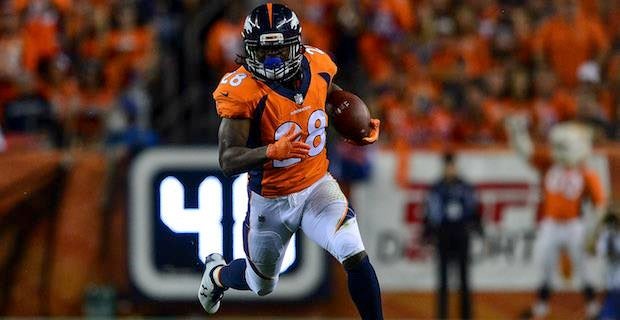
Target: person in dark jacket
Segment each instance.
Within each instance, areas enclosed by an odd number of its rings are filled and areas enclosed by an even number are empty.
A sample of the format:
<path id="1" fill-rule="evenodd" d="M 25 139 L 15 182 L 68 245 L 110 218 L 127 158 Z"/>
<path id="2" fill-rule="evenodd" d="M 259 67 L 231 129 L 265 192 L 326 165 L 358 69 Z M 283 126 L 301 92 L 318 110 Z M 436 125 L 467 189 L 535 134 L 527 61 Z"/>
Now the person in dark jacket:
<path id="1" fill-rule="evenodd" d="M 462 179 L 459 175 L 453 154 L 449 153 L 444 155 L 444 172 L 442 178 L 431 187 L 426 198 L 424 225 L 424 239 L 435 244 L 436 248 L 438 277 L 437 302 L 437 318 L 442 319 L 448 318 L 448 270 L 450 266 L 456 264 L 460 277 L 461 319 L 470 319 L 472 315 L 469 284 L 469 241 L 471 232 L 476 231 L 482 235 L 482 231 L 478 211 L 478 204 L 473 186 Z"/>

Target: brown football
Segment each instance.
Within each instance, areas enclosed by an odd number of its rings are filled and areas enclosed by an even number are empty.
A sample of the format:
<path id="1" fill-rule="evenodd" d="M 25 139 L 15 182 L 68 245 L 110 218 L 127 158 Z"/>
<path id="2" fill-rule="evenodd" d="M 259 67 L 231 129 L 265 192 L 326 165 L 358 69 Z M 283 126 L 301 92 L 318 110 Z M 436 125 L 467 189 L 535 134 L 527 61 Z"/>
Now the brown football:
<path id="1" fill-rule="evenodd" d="M 370 128 L 370 114 L 366 105 L 359 97 L 352 93 L 342 90 L 337 90 L 327 96 L 326 110 L 337 132 L 345 138 L 355 141 L 360 141 L 369 134 Z"/>

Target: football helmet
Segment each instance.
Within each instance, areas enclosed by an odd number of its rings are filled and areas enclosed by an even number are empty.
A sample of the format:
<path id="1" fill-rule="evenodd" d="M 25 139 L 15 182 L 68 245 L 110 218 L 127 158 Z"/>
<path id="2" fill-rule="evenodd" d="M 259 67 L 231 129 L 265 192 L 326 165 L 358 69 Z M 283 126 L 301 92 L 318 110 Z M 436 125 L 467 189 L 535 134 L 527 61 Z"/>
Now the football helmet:
<path id="1" fill-rule="evenodd" d="M 289 81 L 299 72 L 304 50 L 301 44 L 301 28 L 300 23 L 295 13 L 287 7 L 281 4 L 267 3 L 257 7 L 246 17 L 242 34 L 246 54 L 243 58 L 246 68 L 257 78 L 267 81 Z"/>
<path id="2" fill-rule="evenodd" d="M 592 151 L 592 133 L 589 128 L 581 124 L 570 122 L 560 124 L 556 125 L 551 129 L 549 137 L 553 159 L 559 163 L 570 167 L 578 165 L 588 158 Z"/>

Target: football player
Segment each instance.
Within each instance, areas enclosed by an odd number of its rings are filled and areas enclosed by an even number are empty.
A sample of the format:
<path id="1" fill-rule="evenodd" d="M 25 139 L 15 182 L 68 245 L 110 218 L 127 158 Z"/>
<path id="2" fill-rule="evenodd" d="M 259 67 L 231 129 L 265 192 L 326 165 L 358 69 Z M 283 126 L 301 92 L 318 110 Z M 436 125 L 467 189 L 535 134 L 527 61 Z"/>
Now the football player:
<path id="1" fill-rule="evenodd" d="M 601 181 L 596 172 L 586 166 L 586 160 L 591 155 L 592 135 L 588 128 L 578 123 L 564 123 L 554 126 L 550 132 L 549 139 L 551 155 L 540 149 L 536 150 L 528 133 L 526 119 L 519 117 L 512 117 L 507 120 L 506 125 L 511 144 L 520 156 L 531 161 L 543 174 L 542 183 L 543 187 L 542 218 L 539 227 L 537 246 L 539 260 L 542 264 L 542 278 L 538 293 L 538 300 L 531 310 L 531 314 L 536 317 L 545 317 L 549 312 L 548 302 L 550 295 L 552 277 L 556 268 L 560 250 L 566 247 L 575 273 L 581 279 L 586 305 L 586 316 L 592 319 L 598 311 L 591 275 L 584 266 L 584 258 L 586 239 L 585 224 L 582 220 L 582 202 L 588 199 L 593 202 L 597 218 L 601 219 L 606 208 L 606 200 Z"/>
<path id="2" fill-rule="evenodd" d="M 300 23 L 295 13 L 284 5 L 267 3 L 255 8 L 245 20 L 242 34 L 245 50 L 238 69 L 225 75 L 213 94 L 219 115 L 222 119 L 219 130 L 219 160 L 223 171 L 227 176 L 249 171 L 249 207 L 243 227 L 245 259 L 237 259 L 227 263 L 219 253 L 207 255 L 205 270 L 198 293 L 199 300 L 206 311 L 211 314 L 217 312 L 225 290 L 232 288 L 238 290 L 250 290 L 263 297 L 275 289 L 286 248 L 292 235 L 300 230 L 341 262 L 347 272 L 350 295 L 363 319 L 383 319 L 379 284 L 362 242 L 355 216 L 334 178 L 327 172 L 328 164 L 325 147 L 328 119 L 325 110 L 325 101 L 331 90 L 341 90 L 332 81 L 337 68 L 328 55 L 317 48 L 302 45 Z M 377 140 L 379 133 L 379 120 L 372 119 L 370 134 L 358 144 L 371 144 Z"/>

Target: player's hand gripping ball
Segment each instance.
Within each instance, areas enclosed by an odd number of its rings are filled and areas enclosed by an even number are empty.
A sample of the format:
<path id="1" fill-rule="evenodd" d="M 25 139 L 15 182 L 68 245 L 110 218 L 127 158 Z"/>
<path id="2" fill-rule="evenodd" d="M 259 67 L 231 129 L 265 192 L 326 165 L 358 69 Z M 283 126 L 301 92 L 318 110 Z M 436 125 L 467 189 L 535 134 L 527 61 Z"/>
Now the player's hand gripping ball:
<path id="1" fill-rule="evenodd" d="M 369 111 L 365 103 L 358 97 L 352 93 L 342 90 L 332 92 L 328 95 L 326 107 L 327 112 L 332 120 L 337 132 L 344 137 L 347 142 L 357 145 L 365 145 L 373 143 L 378 139 L 380 123 L 379 119 L 371 119 Z"/>

